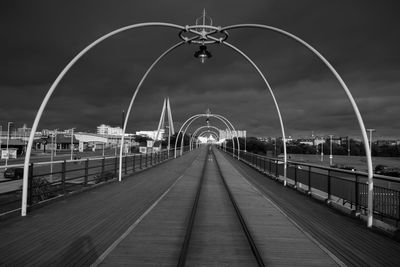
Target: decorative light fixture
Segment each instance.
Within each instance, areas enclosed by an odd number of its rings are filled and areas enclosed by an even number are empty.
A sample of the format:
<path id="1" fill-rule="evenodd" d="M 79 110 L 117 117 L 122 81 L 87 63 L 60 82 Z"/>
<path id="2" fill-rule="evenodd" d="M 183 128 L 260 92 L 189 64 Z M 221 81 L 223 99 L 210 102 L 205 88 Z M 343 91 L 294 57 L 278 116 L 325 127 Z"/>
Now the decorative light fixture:
<path id="1" fill-rule="evenodd" d="M 211 58 L 212 56 L 210 52 L 208 50 L 207 52 L 207 47 L 204 45 L 200 45 L 200 50 L 195 52 L 194 55 L 196 58 L 200 59 L 201 63 L 205 63 L 206 59 Z"/>

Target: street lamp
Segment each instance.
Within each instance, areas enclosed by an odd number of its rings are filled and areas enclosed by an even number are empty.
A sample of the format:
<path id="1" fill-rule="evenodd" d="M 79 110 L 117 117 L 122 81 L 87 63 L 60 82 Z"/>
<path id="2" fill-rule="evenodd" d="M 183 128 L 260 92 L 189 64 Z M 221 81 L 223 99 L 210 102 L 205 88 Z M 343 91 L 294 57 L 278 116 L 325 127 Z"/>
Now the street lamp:
<path id="1" fill-rule="evenodd" d="M 334 165 L 333 164 L 333 160 L 332 149 L 332 139 L 333 135 L 329 135 L 330 137 L 330 158 L 329 156 L 330 160 L 330 166 Z"/>
<path id="2" fill-rule="evenodd" d="M 323 158 L 324 160 L 323 156 L 324 157 L 323 149 L 325 141 L 324 139 L 322 142 L 321 140 L 321 162 L 323 162 Z"/>
<path id="3" fill-rule="evenodd" d="M 204 45 L 200 45 L 199 51 L 196 51 L 194 54 L 194 56 L 199 59 L 200 59 L 201 63 L 205 63 L 206 59 L 208 59 L 212 57 L 212 55 L 208 50 L 207 52 L 207 47 Z"/>
<path id="4" fill-rule="evenodd" d="M 372 159 L 372 132 L 376 131 L 374 130 L 376 129 L 367 129 L 367 130 L 369 133 L 369 139 L 370 155 Z"/>
<path id="5" fill-rule="evenodd" d="M 2 127 L 2 125 L 0 125 L 0 154 L 1 152 L 2 138 L 3 134 Z M 1 159 L 1 155 L 0 157 Z"/>
<path id="6" fill-rule="evenodd" d="M 247 142 L 246 137 L 247 135 L 247 131 L 244 131 L 244 145 L 245 147 L 244 152 L 247 153 Z"/>

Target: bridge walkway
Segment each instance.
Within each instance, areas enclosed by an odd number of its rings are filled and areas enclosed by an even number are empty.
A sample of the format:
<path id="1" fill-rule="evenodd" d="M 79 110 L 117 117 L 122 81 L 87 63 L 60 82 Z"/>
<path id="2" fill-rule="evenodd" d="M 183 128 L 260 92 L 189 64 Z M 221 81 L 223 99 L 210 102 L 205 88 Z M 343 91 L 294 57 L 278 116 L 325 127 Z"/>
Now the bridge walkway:
<path id="1" fill-rule="evenodd" d="M 128 265 L 132 266 L 177 265 L 185 234 L 189 214 L 193 206 L 193 199 L 200 181 L 207 151 L 200 148 L 181 157 L 127 177 L 120 183 L 111 183 L 48 205 L 32 211 L 25 218 L 19 217 L 0 221 L 0 266 L 87 266 L 91 265 L 114 266 Z M 214 152 L 221 171 L 241 211 L 265 264 L 273 266 L 288 265 L 313 265 L 398 266 L 400 262 L 400 244 L 392 239 L 369 230 L 359 222 L 330 209 L 306 196 L 284 187 L 240 162 L 219 151 Z M 214 206 L 214 213 L 206 214 L 208 204 L 215 205 L 216 201 L 211 198 L 217 196 L 215 171 L 208 169 L 209 180 L 205 179 L 197 216 L 216 231 L 209 234 L 199 234 L 194 240 L 206 243 L 221 232 L 211 222 L 218 222 L 219 208 Z M 229 265 L 239 265 L 237 260 L 234 253 L 229 260 Z M 215 162 L 209 162 L 209 168 L 216 168 Z M 197 246 L 195 251 L 201 252 Z"/>

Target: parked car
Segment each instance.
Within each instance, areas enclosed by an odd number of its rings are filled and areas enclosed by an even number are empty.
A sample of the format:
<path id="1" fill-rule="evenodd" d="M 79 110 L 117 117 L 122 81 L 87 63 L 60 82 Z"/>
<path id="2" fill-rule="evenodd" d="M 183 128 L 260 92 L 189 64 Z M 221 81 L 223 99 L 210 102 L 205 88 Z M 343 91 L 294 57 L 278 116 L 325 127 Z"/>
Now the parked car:
<path id="1" fill-rule="evenodd" d="M 7 168 L 4 172 L 4 178 L 13 179 L 22 179 L 23 177 L 23 173 L 24 169 L 22 168 L 14 167 L 10 167 L 12 168 Z"/>

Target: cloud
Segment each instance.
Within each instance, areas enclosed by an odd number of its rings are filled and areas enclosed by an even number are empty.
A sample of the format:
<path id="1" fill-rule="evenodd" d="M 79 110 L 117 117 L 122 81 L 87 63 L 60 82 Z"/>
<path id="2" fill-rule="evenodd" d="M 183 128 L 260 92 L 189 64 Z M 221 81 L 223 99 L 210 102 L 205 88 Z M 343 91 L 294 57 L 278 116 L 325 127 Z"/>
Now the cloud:
<path id="1" fill-rule="evenodd" d="M 7 121 L 15 121 L 16 125 L 31 124 L 38 108 L 50 85 L 65 66 L 76 54 L 93 41 L 106 33 L 123 26 L 146 21 L 166 21 L 183 25 L 192 24 L 205 7 L 216 25 L 222 26 L 239 23 L 258 23 L 280 27 L 304 39 L 324 55 L 342 76 L 355 98 L 367 127 L 376 128 L 376 135 L 399 138 L 399 63 L 398 4 L 372 1 L 338 3 L 309 0 L 297 4 L 292 1 L 253 1 L 250 6 L 247 2 L 205 1 L 194 3 L 180 0 L 175 2 L 156 1 L 144 2 L 121 1 L 111 4 L 107 1 L 86 1 L 77 8 L 71 3 L 59 1 L 43 1 L 33 4 L 8 1 L 0 11 L 0 27 L 7 42 L 0 42 L 0 89 L 1 95 L 0 124 L 4 125 Z M 202 113 L 207 109 L 230 118 L 239 129 L 244 129 L 253 136 L 277 136 L 281 134 L 276 109 L 263 81 L 251 65 L 241 56 L 220 44 L 207 46 L 213 57 L 205 64 L 201 64 L 192 56 L 199 46 L 186 44 L 172 52 L 160 61 L 145 80 L 135 103 L 128 131 L 156 129 L 164 97 L 170 97 L 174 119 L 177 126 L 192 114 Z M 127 110 L 133 92 L 147 69 L 160 54 L 178 41 L 178 31 L 164 28 L 149 28 L 128 31 L 104 41 L 81 58 L 65 76 L 48 104 L 39 128 L 65 128 L 76 127 L 80 130 L 93 131 L 102 123 L 117 125 L 121 124 L 123 110 Z M 312 131 L 319 134 L 360 135 L 354 112 L 342 88 L 330 71 L 317 57 L 298 43 L 276 33 L 264 30 L 230 30 L 228 41 L 244 51 L 261 69 L 273 89 L 280 108 L 287 133 L 294 136 L 310 135 Z"/>

